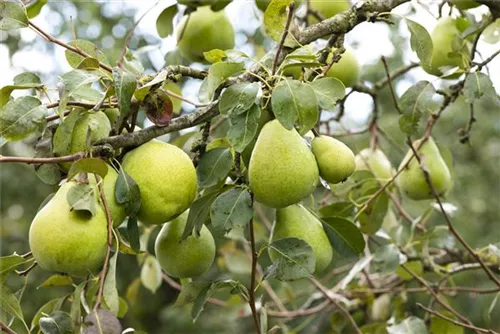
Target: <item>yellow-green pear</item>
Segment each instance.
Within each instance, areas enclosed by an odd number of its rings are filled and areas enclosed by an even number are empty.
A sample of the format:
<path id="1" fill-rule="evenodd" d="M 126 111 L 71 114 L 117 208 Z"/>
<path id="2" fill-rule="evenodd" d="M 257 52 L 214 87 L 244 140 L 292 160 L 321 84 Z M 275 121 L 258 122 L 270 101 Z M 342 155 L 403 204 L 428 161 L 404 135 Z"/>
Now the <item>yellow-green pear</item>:
<path id="1" fill-rule="evenodd" d="M 182 96 L 182 91 L 178 84 L 168 80 L 166 80 L 163 84 L 162 88 L 169 91 L 174 93 L 180 96 Z M 180 113 L 182 104 L 182 100 L 179 99 L 171 96 L 169 96 L 169 97 L 172 102 L 173 108 L 172 112 L 177 115 Z"/>
<path id="2" fill-rule="evenodd" d="M 67 195 L 70 188 L 77 183 L 69 182 L 61 186 L 54 196 L 37 214 L 32 222 L 29 233 L 29 244 L 33 255 L 38 264 L 42 269 L 59 273 L 65 273 L 73 276 L 82 277 L 95 272 L 103 263 L 107 246 L 107 221 L 103 209 L 98 205 L 94 216 L 78 211 L 72 210 L 67 201 Z"/>
<path id="3" fill-rule="evenodd" d="M 448 67 L 450 70 L 451 68 L 458 67 L 463 70 L 469 63 L 470 45 L 467 40 L 461 40 L 460 37 L 461 32 L 467 28 L 470 24 L 468 21 L 460 18 L 454 19 L 449 17 L 440 20 L 431 35 L 433 46 L 432 58 L 430 66 L 423 65 L 423 69 L 430 74 L 438 76 L 442 76 Z M 461 73 L 456 73 L 445 77 L 447 79 L 455 79 L 459 77 Z"/>
<path id="4" fill-rule="evenodd" d="M 333 77 L 338 79 L 343 82 L 345 87 L 352 87 L 358 82 L 360 74 L 360 66 L 356 56 L 352 48 L 346 46 L 345 52 L 341 55 L 341 59 L 336 63 L 334 63 L 330 69 L 326 74 L 327 77 Z M 327 58 L 327 63 L 331 62 L 333 53 Z"/>
<path id="5" fill-rule="evenodd" d="M 472 0 L 451 0 L 451 3 L 459 9 L 461 10 L 465 10 L 478 7 L 479 5 L 480 7 L 480 3 L 477 2 Z"/>
<path id="6" fill-rule="evenodd" d="M 164 225 L 159 233 L 155 242 L 155 252 L 160 265 L 168 275 L 179 278 L 185 278 L 199 276 L 206 272 L 213 263 L 215 256 L 215 243 L 211 233 L 204 224 L 201 230 L 199 237 L 193 234 L 185 239 L 181 240 L 187 221 L 188 212 L 185 212 L 174 220 Z"/>
<path id="7" fill-rule="evenodd" d="M 300 239 L 308 243 L 312 248 L 316 258 L 315 273 L 321 273 L 332 261 L 333 253 L 332 247 L 320 221 L 316 217 L 300 204 L 296 204 L 277 210 L 276 214 L 276 218 L 271 235 L 271 242 L 279 239 L 292 237 Z M 278 257 L 277 253 L 270 251 L 271 260 L 275 261 Z"/>
<path id="8" fill-rule="evenodd" d="M 196 171 L 190 157 L 176 146 L 156 140 L 152 140 L 127 153 L 123 160 L 122 166 L 124 170 L 137 184 L 140 190 L 141 206 L 138 215 L 139 220 L 147 224 L 162 224 L 173 219 L 189 208 L 196 195 L 197 185 Z"/>
<path id="9" fill-rule="evenodd" d="M 94 113 L 88 113 L 86 112 L 81 115 L 75 123 L 71 137 L 68 154 L 72 154 L 87 150 L 87 135 L 90 134 L 90 145 L 101 139 L 106 138 L 111 130 L 111 124 L 107 116 L 104 112 L 99 111 Z M 61 163 L 61 167 L 64 171 L 68 171 L 71 166 L 71 162 Z"/>
<path id="10" fill-rule="evenodd" d="M 319 182 L 319 172 L 314 156 L 305 142 L 295 129 L 287 130 L 276 119 L 265 124 L 259 135 L 251 156 L 249 164 L 249 184 L 257 201 L 269 207 L 280 208 L 296 203 L 313 192 Z"/>
<path id="11" fill-rule="evenodd" d="M 349 0 L 310 0 L 310 9 L 317 11 L 325 20 L 349 9 L 350 5 Z M 311 23 L 316 23 L 319 21 L 311 15 Z"/>
<path id="12" fill-rule="evenodd" d="M 312 151 L 316 159 L 319 169 L 320 176 L 326 181 L 333 184 L 343 181 L 349 177 L 354 171 L 356 167 L 355 157 L 351 149 L 341 141 L 331 137 L 322 135 L 314 138 L 312 141 Z"/>
<path id="13" fill-rule="evenodd" d="M 439 149 L 431 136 L 419 148 L 418 152 L 422 162 L 429 174 L 431 182 L 438 195 L 443 195 L 452 187 L 452 177 L 449 169 L 440 153 Z M 404 167 L 409 159 L 413 156 L 413 151 L 409 150 L 402 162 L 399 168 L 404 169 L 397 178 L 397 183 L 400 189 L 409 197 L 415 200 L 432 199 L 434 196 L 416 157 L 412 159 L 407 167 Z M 414 148 L 418 148 L 422 140 L 418 140 L 413 143 Z"/>
<path id="14" fill-rule="evenodd" d="M 371 172 L 376 177 L 379 182 L 384 183 L 390 180 L 393 176 L 395 172 L 390 162 L 384 153 L 378 148 L 374 150 L 367 148 L 361 151 L 355 158 L 356 166 L 356 170 L 367 170 Z"/>
<path id="15" fill-rule="evenodd" d="M 182 55 L 189 60 L 195 62 L 206 62 L 203 53 L 216 49 L 220 49 L 224 50 L 234 48 L 235 36 L 233 27 L 227 16 L 223 10 L 216 12 L 212 11 L 209 6 L 199 7 L 198 9 L 187 16 L 184 16 L 177 29 L 177 37 L 178 47 Z"/>

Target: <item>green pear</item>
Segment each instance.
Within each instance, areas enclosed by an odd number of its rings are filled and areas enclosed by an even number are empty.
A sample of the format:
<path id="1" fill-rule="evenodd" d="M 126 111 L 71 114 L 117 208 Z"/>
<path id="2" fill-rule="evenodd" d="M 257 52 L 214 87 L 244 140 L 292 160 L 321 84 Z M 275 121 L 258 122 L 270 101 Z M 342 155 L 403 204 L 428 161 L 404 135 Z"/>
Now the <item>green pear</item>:
<path id="1" fill-rule="evenodd" d="M 461 10 L 465 10 L 473 8 L 475 8 L 481 5 L 481 4 L 475 1 L 471 0 L 451 0 L 451 3 L 459 9 Z"/>
<path id="2" fill-rule="evenodd" d="M 156 140 L 152 140 L 127 153 L 123 159 L 122 168 L 137 184 L 140 190 L 141 206 L 138 215 L 139 220 L 147 224 L 162 224 L 173 219 L 189 208 L 196 195 L 197 189 L 197 178 L 194 166 L 188 155 L 176 146 Z"/>
<path id="3" fill-rule="evenodd" d="M 87 135 L 90 134 L 90 145 L 101 139 L 108 137 L 109 133 L 111 130 L 111 124 L 107 116 L 104 112 L 98 111 L 100 112 L 90 113 L 84 112 L 75 123 L 71 137 L 68 154 L 72 154 L 87 150 Z M 61 167 L 64 171 L 68 172 L 72 164 L 71 162 L 61 163 Z"/>
<path id="4" fill-rule="evenodd" d="M 421 158 L 422 162 L 429 174 L 431 182 L 438 195 L 443 195 L 452 187 L 452 179 L 450 171 L 440 153 L 439 149 L 432 137 L 429 137 L 421 146 L 418 150 L 419 155 Z M 405 169 L 406 162 L 413 156 L 413 151 L 409 150 L 398 169 L 404 169 L 397 178 L 397 183 L 400 189 L 409 197 L 415 200 L 430 199 L 434 198 L 433 193 L 426 180 L 425 175 L 421 168 L 417 159 L 413 158 Z M 417 140 L 412 144 L 416 148 L 420 145 L 421 140 Z"/>
<path id="5" fill-rule="evenodd" d="M 467 20 L 458 18 L 456 19 L 449 17 L 448 18 L 440 20 L 431 35 L 433 46 L 432 58 L 430 66 L 423 66 L 423 69 L 430 74 L 438 76 L 442 76 L 444 71 L 448 68 L 458 67 L 463 70 L 468 66 L 470 51 L 470 44 L 466 39 L 465 41 L 460 39 L 461 32 L 465 30 L 470 24 Z M 447 79 L 457 79 L 462 73 L 456 73 L 445 77 Z"/>
<path id="6" fill-rule="evenodd" d="M 162 88 L 169 91 L 174 93 L 180 96 L 182 96 L 182 91 L 178 84 L 168 80 L 166 80 L 163 84 Z M 182 104 L 182 100 L 169 96 L 169 97 L 172 102 L 173 108 L 172 112 L 176 115 L 180 114 Z"/>
<path id="7" fill-rule="evenodd" d="M 118 176 L 118 174 L 112 166 L 108 165 L 108 172 L 102 181 L 103 190 L 106 198 L 107 204 L 111 214 L 113 221 L 113 226 L 118 227 L 124 220 L 126 216 L 125 209 L 123 205 L 119 204 L 116 200 L 115 191 L 115 187 Z M 89 174 L 88 178 L 90 185 L 97 186 L 95 175 Z M 96 189 L 96 194 L 99 194 L 98 189 Z"/>
<path id="8" fill-rule="evenodd" d="M 29 245 L 35 259 L 40 267 L 45 270 L 61 273 L 66 273 L 73 276 L 82 277 L 95 272 L 103 263 L 107 246 L 107 220 L 102 207 L 97 206 L 95 215 L 91 217 L 84 213 L 72 210 L 67 201 L 67 195 L 70 188 L 77 183 L 69 182 L 61 186 L 54 196 L 37 214 L 33 220 L 29 232 Z"/>
<path id="9" fill-rule="evenodd" d="M 165 272 L 171 276 L 179 278 L 185 278 L 199 276 L 206 272 L 213 263 L 215 256 L 215 243 L 211 233 L 204 224 L 201 230 L 200 236 L 192 235 L 183 240 L 181 238 L 187 222 L 188 213 L 187 211 L 169 223 L 164 224 L 155 241 L 155 250 L 156 256 L 161 266 Z"/>
<path id="10" fill-rule="evenodd" d="M 358 82 L 360 74 L 360 66 L 356 56 L 354 52 L 351 48 L 347 46 L 345 52 L 341 55 L 341 59 L 336 63 L 334 63 L 330 69 L 326 74 L 327 77 L 333 77 L 338 79 L 343 82 L 345 87 L 352 87 Z M 327 59 L 327 63 L 331 62 L 333 54 L 330 54 Z"/>
<path id="11" fill-rule="evenodd" d="M 392 178 L 394 174 L 394 170 L 390 162 L 384 153 L 379 149 L 371 150 L 370 148 L 366 148 L 361 151 L 355 158 L 356 166 L 356 170 L 367 170 L 371 172 L 376 177 L 378 181 L 384 183 L 388 181 Z"/>
<path id="12" fill-rule="evenodd" d="M 355 161 L 355 156 L 349 147 L 337 139 L 327 136 L 317 136 L 312 141 L 312 151 L 316 159 L 319 168 L 320 176 L 329 183 L 335 184 L 345 180 L 354 172 L 356 166 Z"/>
<path id="13" fill-rule="evenodd" d="M 177 37 L 178 47 L 182 55 L 190 61 L 206 63 L 206 61 L 203 53 L 216 49 L 220 49 L 224 50 L 234 48 L 235 36 L 233 27 L 227 16 L 223 10 L 216 12 L 212 11 L 209 6 L 199 7 L 199 8 L 188 16 L 184 16 L 177 30 Z"/>
<path id="14" fill-rule="evenodd" d="M 310 0 L 310 9 L 317 11 L 325 20 L 349 9 L 350 8 L 350 4 L 348 0 Z M 311 15 L 310 23 L 316 23 L 319 21 Z"/>
<path id="15" fill-rule="evenodd" d="M 319 182 L 319 172 L 314 156 L 305 142 L 295 129 L 287 130 L 276 119 L 265 124 L 259 135 L 249 162 L 249 184 L 257 201 L 269 207 L 280 208 L 296 203 L 313 192 Z"/>
<path id="16" fill-rule="evenodd" d="M 293 205 L 277 210 L 276 215 L 276 219 L 271 234 L 271 242 L 279 239 L 292 237 L 300 239 L 309 244 L 312 248 L 316 258 L 315 272 L 319 273 L 326 269 L 332 260 L 333 252 L 331 245 L 321 223 L 316 217 L 300 204 Z M 269 254 L 273 262 L 278 258 L 278 254 L 270 250 Z"/>

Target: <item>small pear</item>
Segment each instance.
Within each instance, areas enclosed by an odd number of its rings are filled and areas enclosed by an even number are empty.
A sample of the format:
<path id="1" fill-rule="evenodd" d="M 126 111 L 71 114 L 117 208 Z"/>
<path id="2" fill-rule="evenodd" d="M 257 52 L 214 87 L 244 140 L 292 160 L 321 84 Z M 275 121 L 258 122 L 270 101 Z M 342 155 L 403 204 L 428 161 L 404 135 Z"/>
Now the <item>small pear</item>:
<path id="1" fill-rule="evenodd" d="M 349 0 L 310 0 L 310 9 L 317 11 L 325 20 L 349 9 L 350 5 Z M 311 15 L 311 23 L 316 23 L 319 21 Z"/>
<path id="2" fill-rule="evenodd" d="M 337 139 L 327 136 L 317 136 L 312 141 L 312 151 L 316 159 L 319 168 L 320 176 L 329 183 L 335 184 L 345 180 L 354 172 L 356 166 L 355 161 L 355 156 L 349 147 Z"/>
<path id="3" fill-rule="evenodd" d="M 220 49 L 224 50 L 233 48 L 235 43 L 235 35 L 233 27 L 227 16 L 223 10 L 215 12 L 208 6 L 199 7 L 188 16 L 184 16 L 177 29 L 177 37 L 178 47 L 182 55 L 190 61 L 206 63 L 206 61 L 203 53 L 216 49 Z"/>
<path id="4" fill-rule="evenodd" d="M 282 209 L 278 209 L 276 213 L 276 220 L 273 227 L 271 235 L 271 242 L 283 238 L 288 238 L 292 237 L 300 239 L 308 243 L 312 248 L 316 258 L 316 262 L 315 273 L 321 273 L 332 261 L 333 253 L 332 247 L 320 221 L 305 208 L 301 204 L 292 205 Z M 275 252 L 270 251 L 271 260 L 275 261 L 279 257 Z"/>
<path id="5" fill-rule="evenodd" d="M 155 250 L 156 256 L 161 266 L 165 272 L 171 276 L 179 278 L 185 278 L 199 276 L 206 272 L 213 263 L 215 256 L 215 243 L 211 233 L 204 224 L 201 230 L 200 236 L 192 235 L 183 240 L 181 238 L 187 222 L 188 212 L 185 213 L 163 226 L 155 242 Z"/>
<path id="6" fill-rule="evenodd" d="M 95 215 L 91 217 L 85 213 L 78 211 L 72 211 L 67 201 L 67 195 L 70 188 L 77 183 L 69 182 L 61 186 L 54 196 L 37 214 L 33 220 L 29 233 L 29 245 L 35 259 L 42 269 L 59 273 L 65 273 L 73 276 L 82 277 L 95 272 L 103 263 L 107 246 L 107 221 L 102 206 L 97 206 Z"/>
<path id="7" fill-rule="evenodd" d="M 384 153 L 378 148 L 374 150 L 367 148 L 361 151 L 355 158 L 356 166 L 356 170 L 367 170 L 371 172 L 376 177 L 378 181 L 384 184 L 386 182 L 392 178 L 394 174 L 394 170 L 390 162 Z"/>
<path id="8" fill-rule="evenodd" d="M 297 203 L 303 198 L 311 194 L 317 186 L 319 179 L 318 168 L 314 156 L 305 142 L 295 129 L 287 130 L 276 119 L 265 124 L 257 140 L 249 162 L 249 184 L 257 201 L 269 207 L 280 208 Z"/>
<path id="9" fill-rule="evenodd" d="M 122 168 L 137 184 L 140 190 L 141 206 L 138 215 L 139 220 L 147 224 L 162 224 L 173 219 L 189 208 L 196 195 L 197 187 L 197 177 L 195 168 L 189 156 L 176 146 L 156 140 L 152 140 L 127 153 L 123 159 Z"/>
<path id="10" fill-rule="evenodd" d="M 423 164 L 429 173 L 431 182 L 438 195 L 443 195 L 452 187 L 452 179 L 450 171 L 440 153 L 439 149 L 431 136 L 421 146 L 418 151 Z M 415 200 L 432 199 L 434 195 L 426 180 L 425 175 L 421 168 L 417 159 L 413 158 L 408 165 L 400 174 L 397 179 L 397 183 L 401 190 L 409 197 Z M 398 169 L 402 169 L 413 155 L 413 151 L 409 150 Z M 417 140 L 412 144 L 416 148 L 420 145 L 421 140 Z"/>
<path id="11" fill-rule="evenodd" d="M 332 77 L 336 78 L 341 81 L 345 87 L 351 87 L 355 85 L 359 80 L 360 74 L 360 66 L 355 53 L 352 48 L 346 46 L 345 52 L 341 55 L 341 59 L 336 63 L 334 63 L 330 69 L 326 74 L 327 77 Z M 327 63 L 331 62 L 333 53 L 331 53 L 327 59 Z"/>

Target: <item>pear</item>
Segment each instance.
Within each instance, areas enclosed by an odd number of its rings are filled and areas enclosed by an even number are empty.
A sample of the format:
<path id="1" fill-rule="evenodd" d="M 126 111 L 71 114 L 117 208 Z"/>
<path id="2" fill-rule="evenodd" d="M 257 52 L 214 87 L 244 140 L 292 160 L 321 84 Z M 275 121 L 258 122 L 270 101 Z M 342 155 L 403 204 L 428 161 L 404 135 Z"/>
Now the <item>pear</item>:
<path id="1" fill-rule="evenodd" d="M 69 182 L 61 186 L 54 196 L 37 214 L 32 222 L 29 233 L 29 244 L 33 255 L 39 266 L 44 270 L 68 274 L 73 276 L 82 277 L 95 272 L 103 263 L 107 246 L 107 221 L 103 209 L 98 205 L 94 217 L 80 211 L 72 211 L 67 201 L 67 194 L 70 188 L 77 183 Z"/>
<path id="2" fill-rule="evenodd" d="M 472 0 L 451 0 L 451 3 L 461 10 L 465 10 L 478 7 L 479 5 L 480 7 L 480 3 L 477 2 Z"/>
<path id="3" fill-rule="evenodd" d="M 329 0 L 331 1 L 323 0 L 310 0 L 310 9 L 317 11 L 325 20 L 349 9 L 350 5 L 349 0 Z M 319 21 L 311 15 L 311 23 L 316 23 Z"/>
<path id="4" fill-rule="evenodd" d="M 320 221 L 316 217 L 300 204 L 295 204 L 282 209 L 278 209 L 276 213 L 276 219 L 271 234 L 271 242 L 279 239 L 292 237 L 300 239 L 308 243 L 312 248 L 316 258 L 315 273 L 321 273 L 331 262 L 333 255 L 332 247 Z M 275 261 L 279 255 L 270 250 L 271 261 Z"/>
<path id="5" fill-rule="evenodd" d="M 436 144 L 432 137 L 429 137 L 421 146 L 418 150 L 418 152 L 423 164 L 429 173 L 431 182 L 438 195 L 443 195 L 452 187 L 452 179 L 450 171 L 446 163 L 442 157 Z M 421 168 L 417 159 L 413 158 L 408 165 L 400 174 L 397 179 L 397 183 L 401 190 L 409 197 L 415 200 L 430 199 L 434 198 L 433 193 L 426 180 L 425 175 Z M 405 166 L 407 162 L 413 155 L 413 151 L 410 149 L 399 167 L 400 171 Z M 421 140 L 417 140 L 412 144 L 416 148 L 420 145 Z"/>
<path id="6" fill-rule="evenodd" d="M 147 224 L 162 224 L 173 219 L 189 208 L 196 195 L 197 187 L 197 178 L 194 166 L 188 155 L 180 149 L 173 145 L 156 140 L 152 140 L 127 153 L 123 159 L 122 168 L 137 184 L 140 190 L 141 206 L 138 215 L 139 220 Z"/>
<path id="7" fill-rule="evenodd" d="M 269 207 L 280 208 L 296 203 L 313 192 L 319 182 L 319 172 L 314 156 L 302 138 L 295 129 L 287 130 L 276 120 L 272 120 L 264 125 L 260 133 L 251 156 L 249 164 L 249 184 L 257 201 Z"/>
<path id="8" fill-rule="evenodd" d="M 356 166 L 355 161 L 355 157 L 350 148 L 340 141 L 334 138 L 326 136 L 317 136 L 312 141 L 312 151 L 316 159 L 319 168 L 320 176 L 329 183 L 335 184 L 345 180 L 354 172 Z"/>
<path id="9" fill-rule="evenodd" d="M 200 236 L 192 235 L 183 240 L 181 238 L 187 222 L 188 213 L 187 211 L 172 221 L 164 225 L 159 233 L 155 242 L 155 250 L 156 256 L 161 266 L 165 272 L 171 276 L 179 278 L 185 278 L 199 276 L 206 272 L 213 263 L 215 256 L 215 243 L 211 233 L 204 224 L 201 230 Z"/>
<path id="10" fill-rule="evenodd" d="M 433 46 L 432 58 L 430 66 L 423 66 L 423 69 L 430 74 L 441 76 L 443 75 L 443 68 L 450 67 L 448 68 L 458 67 L 463 70 L 468 66 L 470 50 L 470 43 L 466 40 L 459 43 L 461 34 L 470 24 L 467 20 L 458 18 L 456 19 L 450 17 L 440 20 L 431 35 Z M 455 79 L 459 77 L 461 73 L 456 73 L 445 77 L 447 79 Z"/>
<path id="11" fill-rule="evenodd" d="M 209 6 L 204 6 L 198 8 L 188 16 L 184 16 L 177 30 L 177 37 L 178 47 L 182 55 L 190 61 L 206 63 L 206 61 L 203 53 L 216 49 L 220 49 L 224 50 L 233 48 L 235 41 L 235 35 L 233 27 L 227 16 L 223 10 L 216 12 L 212 11 Z"/>
<path id="12" fill-rule="evenodd" d="M 392 179 L 394 174 L 394 170 L 390 162 L 383 152 L 379 149 L 371 150 L 370 148 L 366 148 L 361 151 L 355 158 L 356 166 L 356 170 L 369 170 L 377 179 L 377 180 L 383 184 Z"/>
<path id="13" fill-rule="evenodd" d="M 351 47 L 345 46 L 345 52 L 341 56 L 339 62 L 333 64 L 329 71 L 326 74 L 327 77 L 333 77 L 339 79 L 343 83 L 345 87 L 351 87 L 355 85 L 359 80 L 360 72 L 360 66 L 356 56 L 354 52 Z M 332 52 L 327 59 L 327 63 L 331 62 L 333 54 Z"/>
<path id="14" fill-rule="evenodd" d="M 71 137 L 68 154 L 73 154 L 88 149 L 87 136 L 89 132 L 90 138 L 90 145 L 101 139 L 106 138 L 111 130 L 111 124 L 107 116 L 104 112 L 99 111 L 94 113 L 88 113 L 86 112 L 81 115 L 75 123 Z M 70 162 L 60 164 L 62 169 L 67 172 L 70 168 L 72 163 Z"/>

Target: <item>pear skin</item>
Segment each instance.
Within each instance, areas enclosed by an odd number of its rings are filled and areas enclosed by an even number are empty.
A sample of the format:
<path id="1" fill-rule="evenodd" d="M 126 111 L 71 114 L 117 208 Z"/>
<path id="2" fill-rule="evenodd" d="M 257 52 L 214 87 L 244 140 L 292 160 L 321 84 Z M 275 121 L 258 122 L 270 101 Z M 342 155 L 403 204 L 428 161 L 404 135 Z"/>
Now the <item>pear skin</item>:
<path id="1" fill-rule="evenodd" d="M 257 201 L 269 207 L 280 208 L 296 203 L 313 192 L 319 182 L 319 171 L 314 156 L 305 142 L 295 129 L 287 130 L 276 119 L 265 124 L 259 135 L 250 159 L 249 168 L 249 184 Z"/>
<path id="2" fill-rule="evenodd" d="M 181 241 L 182 235 L 187 222 L 188 212 L 185 212 L 174 220 L 164 225 L 159 233 L 155 242 L 155 252 L 160 265 L 166 273 L 173 277 L 184 278 L 199 276 L 209 269 L 213 262 L 215 257 L 215 243 L 211 233 L 204 224 L 201 230 L 200 236 L 192 235 Z"/>
<path id="3" fill-rule="evenodd" d="M 355 161 L 355 156 L 349 147 L 337 139 L 327 136 L 317 136 L 312 141 L 312 151 L 316 159 L 319 168 L 320 176 L 329 183 L 335 184 L 345 180 L 354 172 L 356 166 Z"/>
<path id="4" fill-rule="evenodd" d="M 327 236 L 320 221 L 305 208 L 301 204 L 293 205 L 277 210 L 276 214 L 276 218 L 271 235 L 271 242 L 279 239 L 292 237 L 300 239 L 308 243 L 312 248 L 316 258 L 315 272 L 320 273 L 329 265 L 332 260 L 333 255 L 333 251 Z M 271 260 L 275 261 L 279 257 L 275 252 L 270 251 Z"/>
<path id="5" fill-rule="evenodd" d="M 68 182 L 60 187 L 54 196 L 37 214 L 31 223 L 29 234 L 29 245 L 35 259 L 40 267 L 44 270 L 67 274 L 78 277 L 82 277 L 95 272 L 100 268 L 104 261 L 107 245 L 107 222 L 103 208 L 98 205 L 94 216 L 90 217 L 82 212 L 72 211 L 67 201 L 67 193 L 76 182 Z"/>
<path id="6" fill-rule="evenodd" d="M 452 187 L 452 179 L 450 171 L 446 163 L 442 157 L 436 144 L 432 137 L 429 137 L 418 150 L 418 152 L 423 164 L 429 173 L 431 182 L 438 195 L 443 195 Z M 408 165 L 397 178 L 397 183 L 401 190 L 409 197 L 415 200 L 432 199 L 434 195 L 426 180 L 425 175 L 420 166 L 417 159 L 413 158 Z M 413 151 L 410 149 L 400 165 L 400 170 L 404 167 L 409 159 L 413 156 Z M 421 144 L 419 139 L 412 144 L 416 148 Z"/>
<path id="7" fill-rule="evenodd" d="M 227 16 L 223 10 L 216 12 L 212 11 L 209 6 L 198 7 L 198 9 L 187 16 L 184 16 L 177 29 L 177 37 L 178 47 L 182 55 L 190 61 L 206 63 L 206 61 L 203 53 L 216 49 L 224 50 L 233 48 L 235 43 L 235 35 L 233 27 Z"/>
<path id="8" fill-rule="evenodd" d="M 366 148 L 359 152 L 359 154 L 355 158 L 356 166 L 356 170 L 367 170 L 371 172 L 377 179 L 377 180 L 383 184 L 392 178 L 395 173 L 391 163 L 383 152 L 379 149 L 371 150 L 370 148 Z"/>
<path id="9" fill-rule="evenodd" d="M 139 186 L 141 199 L 141 206 L 138 215 L 139 220 L 146 224 L 162 224 L 173 219 L 189 208 L 196 195 L 197 187 L 197 177 L 195 168 L 189 156 L 176 146 L 156 140 L 152 140 L 127 153 L 123 160 L 122 167 L 125 171 Z"/>

